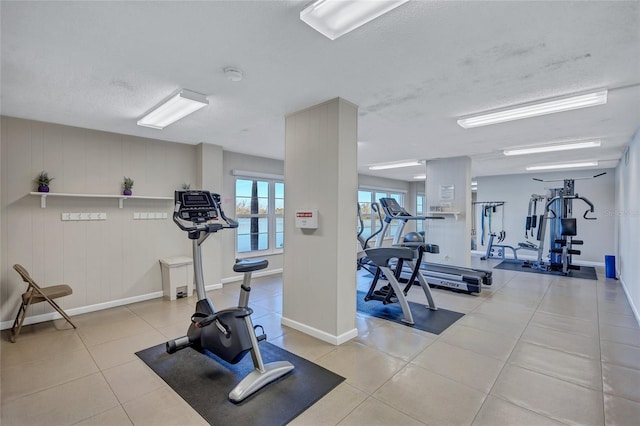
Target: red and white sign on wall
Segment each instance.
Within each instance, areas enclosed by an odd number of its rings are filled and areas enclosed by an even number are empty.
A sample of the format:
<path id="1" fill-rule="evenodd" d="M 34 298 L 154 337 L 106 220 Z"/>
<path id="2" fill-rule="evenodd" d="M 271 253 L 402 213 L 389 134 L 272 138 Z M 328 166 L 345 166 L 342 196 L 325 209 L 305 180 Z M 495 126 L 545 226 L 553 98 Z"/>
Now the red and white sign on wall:
<path id="1" fill-rule="evenodd" d="M 318 228 L 318 209 L 305 209 L 303 210 L 297 210 L 295 213 L 295 225 L 297 228 L 314 229 Z"/>

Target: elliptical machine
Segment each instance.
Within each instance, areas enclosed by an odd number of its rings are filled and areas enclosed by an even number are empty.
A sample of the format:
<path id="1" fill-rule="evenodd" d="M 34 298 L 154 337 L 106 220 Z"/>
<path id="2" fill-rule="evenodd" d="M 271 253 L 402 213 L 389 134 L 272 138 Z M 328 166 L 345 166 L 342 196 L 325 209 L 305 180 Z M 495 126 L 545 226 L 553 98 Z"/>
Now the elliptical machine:
<path id="1" fill-rule="evenodd" d="M 286 360 L 263 364 L 258 342 L 267 339 L 264 333 L 256 337 L 255 328 L 250 317 L 253 312 L 248 306 L 251 276 L 253 271 L 264 269 L 269 265 L 266 259 L 237 260 L 233 268 L 235 272 L 245 273 L 237 308 L 232 308 L 216 311 L 212 301 L 206 296 L 202 267 L 201 244 L 212 234 L 224 229 L 238 228 L 238 223 L 224 214 L 221 206 L 219 194 L 212 194 L 204 189 L 196 191 L 175 191 L 175 206 L 173 219 L 180 229 L 187 232 L 192 241 L 194 273 L 198 301 L 186 336 L 166 342 L 166 350 L 170 355 L 189 346 L 200 352 L 209 351 L 228 363 L 237 364 L 250 351 L 255 369 L 242 379 L 229 394 L 229 399 L 237 404 L 266 385 L 293 370 L 294 366 Z"/>

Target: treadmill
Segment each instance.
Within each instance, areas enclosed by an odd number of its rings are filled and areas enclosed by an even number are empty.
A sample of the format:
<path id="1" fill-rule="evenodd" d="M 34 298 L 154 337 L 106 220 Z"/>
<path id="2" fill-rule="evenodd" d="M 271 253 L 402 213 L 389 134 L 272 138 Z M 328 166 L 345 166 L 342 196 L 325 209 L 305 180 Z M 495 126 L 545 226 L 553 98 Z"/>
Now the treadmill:
<path id="1" fill-rule="evenodd" d="M 433 263 L 422 262 L 420 268 L 423 276 L 430 285 L 450 289 L 471 293 L 480 293 L 483 285 L 492 285 L 492 272 L 486 270 Z M 410 214 L 392 198 L 381 198 L 379 201 L 385 213 L 383 228 L 377 237 L 375 247 L 381 247 L 385 233 L 393 220 L 398 220 L 400 223 L 394 236 L 392 244 L 395 246 L 401 244 L 400 240 L 406 223 L 411 220 L 444 219 L 444 217 L 438 216 L 414 216 Z"/>

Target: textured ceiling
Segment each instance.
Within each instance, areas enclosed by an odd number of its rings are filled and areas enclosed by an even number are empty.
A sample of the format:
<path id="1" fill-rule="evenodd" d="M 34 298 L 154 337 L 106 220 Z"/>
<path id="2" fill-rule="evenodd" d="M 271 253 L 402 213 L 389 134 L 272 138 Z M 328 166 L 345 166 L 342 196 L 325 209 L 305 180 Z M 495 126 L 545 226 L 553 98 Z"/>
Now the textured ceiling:
<path id="1" fill-rule="evenodd" d="M 525 165 L 570 160 L 599 159 L 601 168 L 614 167 L 640 121 L 640 2 L 486 1 L 443 2 L 411 1 L 388 14 L 332 42 L 298 19 L 306 1 L 52 2 L 1 1 L 1 112 L 5 115 L 185 143 L 210 143 L 220 145 L 226 150 L 284 159 L 284 115 L 338 96 L 359 105 L 359 172 L 409 180 L 423 167 L 371 172 L 366 167 L 373 163 L 470 155 L 475 176 L 524 172 Z M 609 88 L 609 103 L 603 106 L 466 130 L 455 124 L 460 116 L 598 88 Z M 209 95 L 210 106 L 160 131 L 136 126 L 137 118 L 181 87 Z M 583 138 L 602 138 L 602 148 L 569 152 L 505 158 L 500 151 L 508 147 Z M 229 65 L 243 69 L 245 80 L 233 84 L 221 71 Z"/>

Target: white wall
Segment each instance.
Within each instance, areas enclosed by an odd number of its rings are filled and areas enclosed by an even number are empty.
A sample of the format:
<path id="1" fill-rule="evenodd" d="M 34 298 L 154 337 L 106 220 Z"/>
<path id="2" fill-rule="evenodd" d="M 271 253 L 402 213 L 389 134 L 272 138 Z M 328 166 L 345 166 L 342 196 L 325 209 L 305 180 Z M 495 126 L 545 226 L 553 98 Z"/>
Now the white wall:
<path id="1" fill-rule="evenodd" d="M 359 174 L 358 177 L 358 188 L 366 190 L 371 189 L 384 189 L 392 191 L 396 191 L 404 194 L 404 206 L 407 211 L 415 215 L 416 193 L 416 188 L 415 183 L 393 179 L 379 177 Z M 415 224 L 413 221 L 409 221 L 404 229 L 404 233 L 408 232 L 415 231 Z"/>
<path id="2" fill-rule="evenodd" d="M 594 221 L 583 220 L 582 216 L 588 206 L 580 201 L 573 201 L 573 216 L 578 219 L 578 238 L 584 241 L 584 245 L 578 247 L 582 254 L 573 258 L 574 263 L 586 262 L 604 264 L 604 255 L 614 253 L 614 216 L 611 212 L 614 206 L 615 172 L 611 169 L 606 170 L 572 171 L 544 173 L 478 177 L 477 202 L 504 201 L 504 228 L 506 235 L 505 244 L 517 247 L 518 243 L 525 241 L 525 221 L 527 214 L 529 200 L 532 194 L 545 195 L 548 188 L 563 187 L 563 182 L 535 182 L 533 178 L 545 180 L 576 178 L 595 175 L 602 172 L 608 173 L 595 179 L 575 180 L 575 192 L 591 201 L 595 207 L 595 213 L 588 216 L 598 218 Z M 496 232 L 502 229 L 502 215 L 499 209 L 496 215 L 492 216 L 492 230 Z M 477 215 L 477 250 L 485 250 L 488 243 L 488 236 L 485 235 L 485 246 L 480 245 L 481 228 L 478 210 Z M 520 250 L 519 255 L 535 256 L 535 252 Z M 545 205 L 537 204 L 537 215 L 542 214 Z M 529 241 L 537 243 L 534 232 L 534 237 L 529 236 Z M 545 245 L 545 256 L 549 246 L 547 237 Z"/>
<path id="3" fill-rule="evenodd" d="M 374 176 L 359 174 L 358 177 L 358 184 L 359 188 L 371 189 L 372 188 L 379 189 L 377 188 L 383 189 L 396 190 L 404 193 L 408 193 L 410 189 L 410 183 L 405 181 Z"/>
<path id="4" fill-rule="evenodd" d="M 622 158 L 615 172 L 616 176 L 616 195 L 615 208 L 612 212 L 616 219 L 616 238 L 617 242 L 616 253 L 617 268 L 621 282 L 624 286 L 638 322 L 640 323 L 640 253 L 639 246 L 640 234 L 640 127 L 635 133 L 629 145 L 627 156 Z"/>
<path id="5" fill-rule="evenodd" d="M 358 334 L 355 327 L 356 293 L 356 253 L 354 249 L 356 238 L 355 222 L 357 206 L 357 106 L 337 98 L 286 116 L 285 124 L 285 197 L 286 201 L 282 323 L 331 343 L 340 344 Z M 295 209 L 318 209 L 318 229 L 295 228 Z"/>
<path id="6" fill-rule="evenodd" d="M 133 195 L 172 197 L 175 189 L 185 182 L 196 182 L 196 151 L 194 146 L 172 143 L 13 118 L 2 117 L 1 166 L 2 195 L 0 210 L 2 216 L 0 282 L 2 321 L 9 321 L 15 315 L 20 294 L 25 288 L 12 266 L 16 263 L 23 264 L 40 284 L 68 283 L 75 292 L 61 301 L 65 309 L 87 306 L 162 291 L 159 258 L 178 255 L 190 255 L 190 246 L 187 238 L 170 220 L 173 202 L 169 200 L 125 200 L 124 208 L 119 209 L 117 199 L 81 198 L 47 198 L 47 209 L 40 209 L 40 197 L 28 194 L 36 189 L 33 180 L 40 171 L 45 170 L 53 177 L 51 192 L 107 194 L 121 194 L 121 183 L 125 175 L 134 179 Z M 61 221 L 62 212 L 103 212 L 108 215 L 106 221 Z M 133 212 L 169 212 L 167 220 L 133 220 Z M 43 314 L 52 310 L 44 304 L 37 304 L 30 314 Z"/>
<path id="7" fill-rule="evenodd" d="M 425 211 L 426 215 L 438 216 L 438 213 L 432 211 L 432 207 L 439 206 L 443 203 L 450 203 L 452 211 L 460 212 L 458 216 L 446 215 L 444 220 L 425 220 L 426 239 L 427 243 L 438 244 L 440 253 L 427 256 L 427 261 L 466 267 L 470 266 L 471 259 L 470 254 L 471 212 L 471 161 L 469 157 L 458 157 L 444 159 L 428 161 L 426 165 L 426 190 Z M 453 200 L 441 200 L 441 190 L 442 186 L 453 187 Z"/>
<path id="8" fill-rule="evenodd" d="M 74 294 L 61 300 L 66 310 L 156 294 L 162 290 L 158 259 L 178 255 L 192 256 L 191 243 L 170 219 L 174 202 L 167 200 L 126 200 L 123 209 L 119 209 L 117 199 L 65 198 L 48 197 L 46 209 L 40 209 L 40 198 L 27 193 L 36 190 L 33 180 L 40 171 L 47 170 L 55 179 L 52 183 L 51 192 L 120 194 L 123 175 L 134 178 L 134 195 L 171 197 L 184 183 L 221 193 L 224 210 L 233 218 L 235 205 L 235 179 L 230 170 L 237 169 L 283 175 L 285 162 L 222 151 L 218 146 L 194 146 L 7 117 L 1 117 L 2 145 L 0 151 L 0 224 L 0 317 L 3 322 L 13 319 L 18 305 L 18 296 L 25 287 L 11 266 L 15 263 L 22 263 L 40 283 L 48 285 L 65 281 L 73 287 Z M 207 240 L 203 249 L 203 263 L 206 285 L 214 285 L 241 277 L 231 269 L 236 259 L 234 232 L 225 231 Z M 106 212 L 108 220 L 104 221 L 61 222 L 62 212 Z M 132 220 L 133 212 L 168 212 L 167 220 Z M 279 271 L 282 267 L 282 255 L 268 256 L 270 263 L 268 271 Z M 52 309 L 39 303 L 28 316 L 49 313 Z"/>

